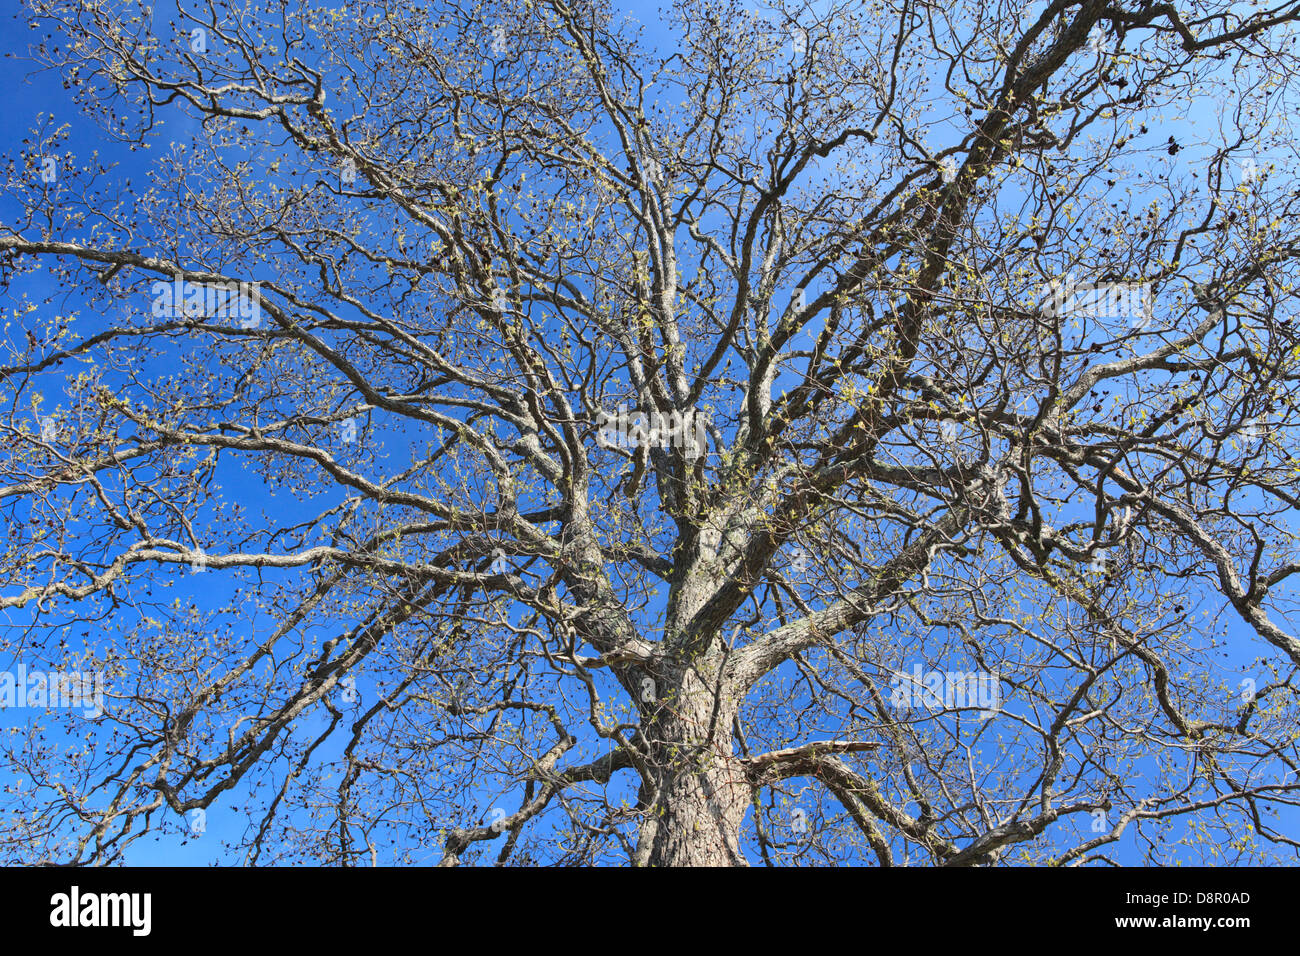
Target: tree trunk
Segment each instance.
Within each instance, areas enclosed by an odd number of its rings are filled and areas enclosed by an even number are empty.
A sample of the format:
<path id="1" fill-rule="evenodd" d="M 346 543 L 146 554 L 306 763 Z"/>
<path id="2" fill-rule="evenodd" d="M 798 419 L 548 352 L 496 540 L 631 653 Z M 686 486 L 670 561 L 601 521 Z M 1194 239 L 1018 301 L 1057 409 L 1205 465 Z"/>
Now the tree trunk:
<path id="1" fill-rule="evenodd" d="M 740 845 L 740 830 L 751 796 L 742 764 L 732 753 L 732 726 L 736 704 L 702 682 L 700 673 L 692 669 L 680 674 L 673 691 L 647 708 L 652 715 L 648 725 L 651 736 L 653 785 L 641 785 L 641 806 L 646 815 L 640 827 L 636 863 L 647 866 L 748 866 Z"/>

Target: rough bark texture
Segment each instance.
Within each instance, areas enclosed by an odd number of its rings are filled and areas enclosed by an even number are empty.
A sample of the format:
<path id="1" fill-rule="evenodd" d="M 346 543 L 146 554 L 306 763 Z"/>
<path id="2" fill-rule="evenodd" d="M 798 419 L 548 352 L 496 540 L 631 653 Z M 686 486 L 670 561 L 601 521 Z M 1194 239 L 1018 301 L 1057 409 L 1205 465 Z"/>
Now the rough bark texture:
<path id="1" fill-rule="evenodd" d="M 641 838 L 647 866 L 744 866 L 748 864 L 739 846 L 739 831 L 748 803 L 748 795 L 739 766 L 734 761 L 714 760 L 712 765 L 678 773 L 664 783 L 656 814 L 641 827 Z"/>
<path id="2" fill-rule="evenodd" d="M 743 762 L 733 754 L 731 728 L 735 713 L 734 695 L 712 677 L 713 668 L 706 665 L 685 669 L 677 674 L 669 692 L 651 706 L 650 737 L 654 786 L 641 786 L 641 802 L 646 814 L 639 833 L 638 864 L 650 866 L 741 866 L 749 865 L 740 847 L 740 827 L 751 799 Z"/>

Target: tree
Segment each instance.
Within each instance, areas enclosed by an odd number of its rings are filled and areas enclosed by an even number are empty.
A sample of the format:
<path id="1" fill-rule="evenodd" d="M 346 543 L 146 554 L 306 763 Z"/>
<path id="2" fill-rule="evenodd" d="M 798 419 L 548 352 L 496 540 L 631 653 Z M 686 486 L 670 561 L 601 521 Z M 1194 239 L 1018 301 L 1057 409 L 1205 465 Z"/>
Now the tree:
<path id="1" fill-rule="evenodd" d="M 1294 5 L 1198 4 L 1196 16 L 1153 2 L 950 3 L 838 0 L 821 8 L 679 0 L 654 29 L 585 0 L 466 5 L 218 3 L 170 17 L 130 1 L 28 0 L 39 76 L 58 75 L 98 132 L 48 119 L 9 166 L 1 254 L 9 307 L 0 483 L 7 655 L 47 667 L 105 674 L 103 713 L 58 712 L 10 737 L 5 850 L 12 859 L 113 863 L 198 812 L 250 814 L 246 831 L 225 831 L 225 858 L 250 861 L 709 864 L 1226 862 L 1290 857 L 1295 847 L 1299 641 L 1289 628 L 1295 555 L 1297 377 Z"/>

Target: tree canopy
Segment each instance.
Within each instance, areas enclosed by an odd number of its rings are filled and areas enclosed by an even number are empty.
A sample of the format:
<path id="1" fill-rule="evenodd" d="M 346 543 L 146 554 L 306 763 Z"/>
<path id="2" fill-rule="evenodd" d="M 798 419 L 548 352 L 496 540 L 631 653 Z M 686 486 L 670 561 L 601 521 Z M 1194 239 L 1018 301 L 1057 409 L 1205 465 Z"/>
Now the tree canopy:
<path id="1" fill-rule="evenodd" d="M 589 0 L 486 3 L 230 0 L 174 10 L 127 0 L 26 0 L 32 83 L 62 85 L 66 106 L 10 152 L 2 203 L 0 393 L 0 648 L 30 672 L 102 674 L 103 708 L 49 708 L 3 737 L 6 860 L 129 863 L 149 840 L 197 837 L 227 862 L 599 864 L 1087 864 L 1295 860 L 1299 639 L 1295 633 L 1297 369 L 1296 4 L 839 0 L 810 4 L 678 0 L 649 23 Z"/>

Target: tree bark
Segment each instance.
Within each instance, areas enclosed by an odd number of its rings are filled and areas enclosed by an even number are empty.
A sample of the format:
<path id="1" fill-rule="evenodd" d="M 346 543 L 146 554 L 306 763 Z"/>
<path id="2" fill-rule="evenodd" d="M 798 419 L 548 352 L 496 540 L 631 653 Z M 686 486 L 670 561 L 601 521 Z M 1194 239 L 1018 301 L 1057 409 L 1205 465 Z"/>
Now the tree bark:
<path id="1" fill-rule="evenodd" d="M 674 679 L 671 691 L 652 704 L 643 704 L 651 713 L 647 742 L 651 746 L 650 781 L 643 780 L 639 800 L 645 816 L 640 827 L 636 863 L 647 866 L 748 866 L 740 844 L 740 829 L 751 798 L 744 765 L 732 752 L 732 726 L 737 704 L 727 689 L 710 685 L 697 668 L 688 668 Z"/>

